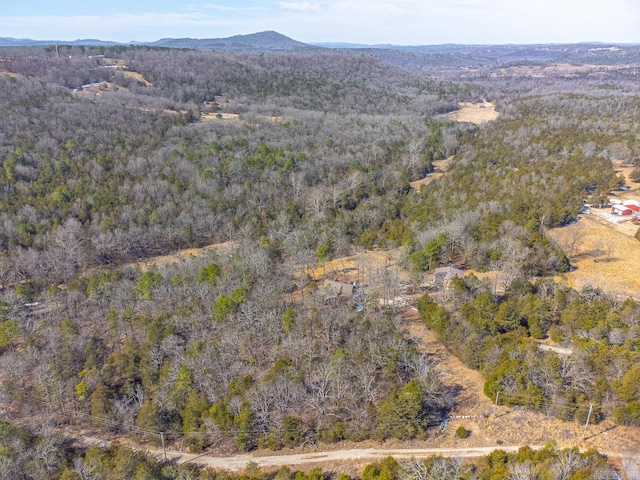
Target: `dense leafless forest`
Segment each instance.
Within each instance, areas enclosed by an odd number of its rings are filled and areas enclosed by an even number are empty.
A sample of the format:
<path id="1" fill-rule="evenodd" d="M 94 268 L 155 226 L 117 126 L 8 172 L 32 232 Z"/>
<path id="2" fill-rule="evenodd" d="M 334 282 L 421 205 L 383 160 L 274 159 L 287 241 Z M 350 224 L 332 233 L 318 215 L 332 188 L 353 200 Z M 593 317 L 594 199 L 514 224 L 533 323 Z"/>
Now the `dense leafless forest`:
<path id="1" fill-rule="evenodd" d="M 107 462 L 134 462 L 132 451 L 91 452 L 75 459 L 53 428 L 86 428 L 159 444 L 162 439 L 198 451 L 212 447 L 248 451 L 259 447 L 275 449 L 322 441 L 428 438 L 446 418 L 456 396 L 443 386 L 429 359 L 400 335 L 401 313 L 380 306 L 376 298 L 389 292 L 372 291 L 355 302 L 327 302 L 308 272 L 328 260 L 368 249 L 399 249 L 418 290 L 423 275 L 444 264 L 503 272 L 503 295 L 473 276 L 455 282 L 448 296 L 424 296 L 418 306 L 422 318 L 463 361 L 485 374 L 487 396 L 503 391 L 502 400 L 582 422 L 589 404 L 595 405 L 594 422 L 607 416 L 624 425 L 640 425 L 640 307 L 632 300 L 613 299 L 596 290 L 578 292 L 555 283 L 551 277 L 572 267 L 564 252 L 545 235 L 546 229 L 573 221 L 587 199 L 602 198 L 625 183 L 613 173 L 612 159 L 634 164 L 640 156 L 638 67 L 599 57 L 597 65 L 565 75 L 510 75 L 483 61 L 472 70 L 398 54 L 394 65 L 388 52 L 315 50 L 287 53 L 237 53 L 140 47 L 3 48 L 0 66 L 0 370 L 2 414 L 8 421 L 28 422 L 24 428 L 2 423 L 5 478 L 109 478 Z M 451 122 L 442 116 L 463 102 L 496 101 L 500 119 L 480 126 Z M 133 262 L 180 249 L 224 242 L 229 247 L 161 268 L 141 270 Z M 577 353 L 568 358 L 536 349 L 530 340 L 547 337 L 573 342 Z M 408 185 L 433 171 L 432 161 L 453 157 L 448 173 L 418 193 Z M 139 459 L 148 468 L 136 478 L 179 478 Z M 497 472 L 469 465 L 463 478 L 488 478 Z M 582 468 L 606 469 L 595 457 L 583 457 Z M 385 467 L 398 475 L 398 465 L 377 466 L 368 474 L 375 479 Z M 433 463 L 424 468 L 454 468 Z"/>

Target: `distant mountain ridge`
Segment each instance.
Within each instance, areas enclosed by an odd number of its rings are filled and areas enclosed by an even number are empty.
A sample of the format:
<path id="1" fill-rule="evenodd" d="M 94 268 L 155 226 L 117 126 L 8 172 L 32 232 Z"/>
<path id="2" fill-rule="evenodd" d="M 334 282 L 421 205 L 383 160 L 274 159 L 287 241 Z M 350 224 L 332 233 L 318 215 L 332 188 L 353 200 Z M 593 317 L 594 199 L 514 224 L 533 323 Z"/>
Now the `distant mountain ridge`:
<path id="1" fill-rule="evenodd" d="M 41 46 L 63 45 L 86 46 L 104 46 L 129 45 L 130 43 L 121 43 L 113 41 L 106 41 L 95 39 L 79 39 L 71 41 L 47 40 L 19 39 L 8 37 L 0 37 L 0 47 L 18 47 Z M 139 44 L 139 42 L 130 42 L 133 44 Z"/>
<path id="2" fill-rule="evenodd" d="M 77 39 L 72 41 L 54 40 L 36 40 L 25 38 L 0 37 L 0 47 L 15 46 L 77 45 L 94 46 L 135 45 L 179 48 L 262 51 L 275 50 L 283 51 L 304 50 L 310 50 L 322 48 L 335 49 L 360 49 L 395 50 L 410 51 L 416 53 L 455 52 L 474 53 L 480 49 L 497 48 L 513 52 L 527 49 L 554 50 L 564 50 L 568 48 L 579 50 L 613 47 L 633 47 L 639 45 L 593 42 L 586 42 L 571 44 L 506 44 L 502 45 L 462 44 L 414 45 L 379 44 L 366 44 L 343 42 L 320 42 L 306 43 L 298 41 L 274 31 L 264 31 L 256 33 L 220 38 L 164 38 L 150 42 L 135 41 L 123 42 L 95 39 Z"/>
<path id="3" fill-rule="evenodd" d="M 81 39 L 70 41 L 19 39 L 7 37 L 0 37 L 0 47 L 65 45 L 84 46 L 105 46 L 130 45 L 172 48 L 207 49 L 234 51 L 286 51 L 317 50 L 321 47 L 300 42 L 274 31 L 267 31 L 244 35 L 237 35 L 226 38 L 195 39 L 191 38 L 165 38 L 152 42 L 141 42 L 137 41 L 123 42 L 106 41 L 95 39 Z"/>
<path id="4" fill-rule="evenodd" d="M 293 51 L 319 49 L 319 47 L 294 40 L 286 36 L 274 31 L 266 31 L 257 33 L 244 35 L 238 35 L 226 38 L 199 39 L 185 38 L 178 39 L 170 38 L 161 39 L 155 42 L 148 43 L 145 45 L 178 48 L 211 49 L 239 51 Z"/>
<path id="5" fill-rule="evenodd" d="M 298 41 L 274 31 L 266 31 L 257 33 L 220 38 L 197 39 L 191 38 L 165 38 L 151 42 L 116 42 L 93 39 L 83 39 L 68 41 L 19 39 L 0 37 L 0 47 L 19 47 L 65 45 L 95 47 L 126 46 L 130 45 L 156 47 L 255 53 L 270 52 L 310 52 L 327 50 L 356 51 L 372 55 L 383 61 L 409 70 L 422 72 L 435 68 L 452 67 L 493 68 L 514 65 L 539 65 L 553 63 L 592 64 L 596 65 L 627 64 L 640 65 L 640 45 L 619 44 L 592 42 L 569 44 L 527 44 L 481 45 L 450 44 L 405 46 L 389 44 L 370 45 L 341 42 L 308 44 Z"/>

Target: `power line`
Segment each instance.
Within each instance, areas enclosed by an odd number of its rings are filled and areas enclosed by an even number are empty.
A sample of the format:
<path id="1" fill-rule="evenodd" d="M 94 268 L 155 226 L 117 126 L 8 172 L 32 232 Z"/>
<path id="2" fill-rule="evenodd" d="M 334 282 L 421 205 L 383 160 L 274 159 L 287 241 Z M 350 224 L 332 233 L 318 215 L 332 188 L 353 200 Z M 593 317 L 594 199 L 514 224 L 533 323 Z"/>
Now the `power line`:
<path id="1" fill-rule="evenodd" d="M 102 422 L 113 427 L 122 427 L 140 433 L 159 436 L 163 433 L 135 425 L 116 420 L 110 417 L 88 413 L 78 409 L 68 403 L 60 402 L 65 412 L 70 412 L 75 416 L 86 418 Z M 25 393 L 5 390 L 5 394 L 18 399 L 32 406 L 41 407 L 51 407 L 52 403 L 44 401 L 44 400 Z"/>
<path id="2" fill-rule="evenodd" d="M 204 438 L 208 433 L 204 431 L 181 431 L 163 432 L 139 426 L 129 422 L 118 420 L 106 415 L 92 414 L 77 408 L 77 406 L 63 401 L 57 402 L 53 401 L 49 402 L 30 393 L 5 390 L 4 393 L 33 407 L 52 409 L 57 405 L 65 412 L 69 413 L 73 416 L 88 419 L 96 424 L 100 424 L 113 428 L 122 429 L 134 434 L 156 436 L 162 443 L 163 449 L 166 453 L 166 440 L 176 441 L 182 439 Z M 507 394 L 503 391 L 499 391 L 496 396 L 496 407 L 499 399 L 505 402 L 513 401 L 521 403 L 526 403 L 535 408 L 551 407 L 568 408 L 576 410 L 582 406 L 563 399 L 554 399 L 528 394 Z M 252 436 L 263 436 L 269 431 L 264 427 L 254 423 L 246 429 L 231 426 L 230 430 L 237 434 L 239 430 Z M 430 420 L 423 427 L 427 428 L 438 427 L 442 430 L 446 424 L 449 416 L 441 421 Z M 589 414 L 586 425 L 588 426 L 594 404 L 590 404 Z M 27 422 L 21 422 L 27 426 Z"/>
<path id="3" fill-rule="evenodd" d="M 537 396 L 532 395 L 520 394 L 505 394 L 504 391 L 500 391 L 502 394 L 502 398 L 504 401 L 504 398 L 518 400 L 523 400 L 533 399 L 529 403 L 542 406 L 551 406 L 579 408 L 580 406 L 579 404 L 567 400 L 555 399 L 549 399 L 546 397 L 541 398 Z"/>

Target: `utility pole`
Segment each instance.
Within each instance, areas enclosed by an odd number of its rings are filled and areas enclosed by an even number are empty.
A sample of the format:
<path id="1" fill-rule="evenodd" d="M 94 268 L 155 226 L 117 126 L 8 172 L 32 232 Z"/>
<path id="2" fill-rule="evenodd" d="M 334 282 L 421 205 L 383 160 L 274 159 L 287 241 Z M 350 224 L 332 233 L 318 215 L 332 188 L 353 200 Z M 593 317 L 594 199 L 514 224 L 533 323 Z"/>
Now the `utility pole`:
<path id="1" fill-rule="evenodd" d="M 593 408 L 593 404 L 591 403 L 590 402 L 589 409 L 589 410 L 585 425 L 582 437 L 584 439 L 586 434 Z"/>
<path id="2" fill-rule="evenodd" d="M 167 461 L 167 457 L 165 445 L 165 441 L 164 432 L 160 432 L 160 433 L 162 444 L 164 455 L 164 460 Z"/>
<path id="3" fill-rule="evenodd" d="M 500 392 L 499 390 L 496 394 L 496 397 L 494 405 L 494 410 L 493 414 L 494 418 L 496 417 L 498 401 Z"/>

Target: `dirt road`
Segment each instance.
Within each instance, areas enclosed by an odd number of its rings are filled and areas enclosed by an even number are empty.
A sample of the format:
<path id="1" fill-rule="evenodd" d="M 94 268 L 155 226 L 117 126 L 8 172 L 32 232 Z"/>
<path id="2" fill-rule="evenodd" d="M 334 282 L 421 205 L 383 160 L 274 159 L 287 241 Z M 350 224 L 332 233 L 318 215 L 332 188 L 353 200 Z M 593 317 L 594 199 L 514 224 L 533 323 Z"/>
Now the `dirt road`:
<path id="1" fill-rule="evenodd" d="M 345 464 L 364 466 L 366 464 L 382 460 L 390 455 L 398 461 L 414 458 L 418 459 L 439 456 L 453 458 L 477 458 L 485 456 L 498 449 L 507 452 L 515 452 L 523 446 L 514 445 L 506 446 L 501 446 L 466 448 L 427 448 L 405 449 L 350 449 L 297 454 L 258 456 L 247 454 L 224 457 L 209 456 L 205 454 L 198 455 L 173 451 L 166 451 L 167 460 L 175 460 L 178 464 L 191 463 L 217 469 L 232 471 L 242 471 L 251 461 L 263 469 L 272 470 L 285 466 L 295 469 L 303 469 L 307 467 L 322 466 L 325 470 L 332 465 L 341 465 L 344 469 Z M 621 464 L 626 461 L 638 463 L 640 457 L 638 453 L 625 453 L 601 451 L 607 457 Z M 162 451 L 155 450 L 148 452 L 162 460 L 164 456 Z M 539 449 L 543 446 L 531 445 L 532 449 Z"/>
<path id="2" fill-rule="evenodd" d="M 235 471 L 243 470 L 249 462 L 255 462 L 260 468 L 271 469 L 283 466 L 296 467 L 307 465 L 320 464 L 324 465 L 344 462 L 369 463 L 381 460 L 388 456 L 392 456 L 397 460 L 415 458 L 425 458 L 431 456 L 436 456 L 466 458 L 475 458 L 485 456 L 497 449 L 512 452 L 517 451 L 521 446 L 497 446 L 495 447 L 458 448 L 394 449 L 354 449 L 283 455 L 255 456 L 248 454 L 225 457 L 219 457 L 191 454 L 181 452 L 167 451 L 167 459 L 172 459 L 180 463 L 193 463 L 214 468 Z M 150 453 L 163 459 L 163 452 L 155 450 Z M 542 446 L 531 446 L 536 450 Z"/>

